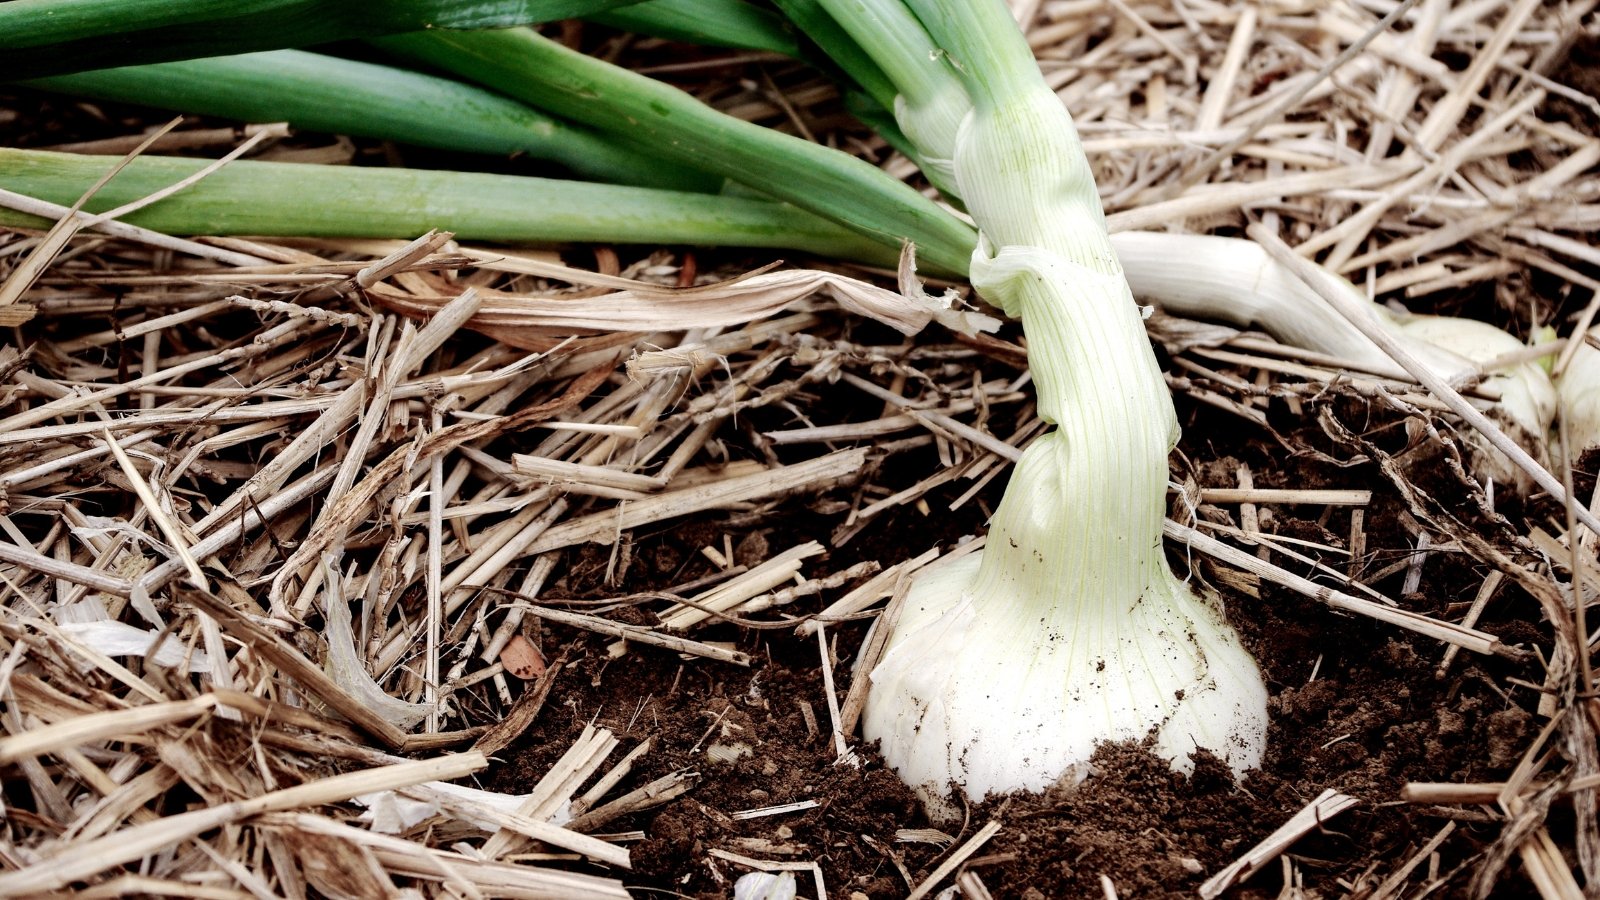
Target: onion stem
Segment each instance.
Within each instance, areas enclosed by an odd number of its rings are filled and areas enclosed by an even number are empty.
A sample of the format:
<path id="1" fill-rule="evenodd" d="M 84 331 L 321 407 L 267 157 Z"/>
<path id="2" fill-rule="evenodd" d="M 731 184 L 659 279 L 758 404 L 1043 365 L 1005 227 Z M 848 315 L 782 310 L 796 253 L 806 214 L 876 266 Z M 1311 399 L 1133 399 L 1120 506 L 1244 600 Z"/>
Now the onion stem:
<path id="1" fill-rule="evenodd" d="M 502 28 L 586 16 L 638 0 L 391 0 L 381 3 L 352 3 L 345 0 L 76 0 L 11 0 L 0 4 L 0 53 L 8 79 L 32 78 L 85 70 L 298 47 L 418 30 Z"/>
<path id="2" fill-rule="evenodd" d="M 237 161 L 179 193 L 128 216 L 126 222 L 173 234 L 233 234 L 412 238 L 437 226 L 451 228 L 461 239 L 546 244 L 577 242 L 714 245 L 781 248 L 889 265 L 898 257 L 894 250 L 790 206 L 763 200 L 527 177 L 399 169 Z M 0 188 L 68 206 L 116 162 L 114 158 L 0 148 Z M 141 198 L 188 176 L 208 163 L 204 160 L 144 157 L 135 160 L 86 204 L 87 212 L 103 211 Z M 46 220 L 0 209 L 0 224 L 48 228 Z"/>
<path id="3" fill-rule="evenodd" d="M 448 70 L 573 121 L 578 121 L 637 145 L 649 145 L 665 159 L 713 172 L 816 213 L 879 242 L 891 244 L 917 239 L 919 259 L 944 272 L 960 271 L 970 252 L 972 232 L 931 201 L 865 162 L 827 148 L 716 112 L 680 90 L 578 53 L 524 28 L 487 32 L 426 32 L 381 39 L 378 45 Z"/>
<path id="4" fill-rule="evenodd" d="M 715 192 L 723 179 L 661 161 L 610 136 L 555 118 L 509 98 L 455 81 L 396 68 L 293 50 L 283 50 L 92 71 L 37 79 L 24 85 L 78 96 L 148 105 L 189 113 L 220 116 L 248 122 L 286 121 L 298 129 L 400 141 L 424 147 L 502 155 L 523 154 L 560 163 L 583 176 L 616 183 Z"/>

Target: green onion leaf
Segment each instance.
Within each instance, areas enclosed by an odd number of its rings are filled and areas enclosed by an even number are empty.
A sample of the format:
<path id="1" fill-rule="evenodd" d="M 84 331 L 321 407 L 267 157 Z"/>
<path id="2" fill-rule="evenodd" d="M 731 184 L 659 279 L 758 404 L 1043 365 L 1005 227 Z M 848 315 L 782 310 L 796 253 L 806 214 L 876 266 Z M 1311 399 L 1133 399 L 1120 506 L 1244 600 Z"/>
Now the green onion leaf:
<path id="1" fill-rule="evenodd" d="M 553 113 L 653 149 L 664 158 L 719 174 L 832 220 L 888 246 L 914 241 L 920 260 L 942 272 L 964 271 L 974 242 L 973 233 L 934 202 L 867 163 L 837 151 L 721 114 L 676 88 L 572 51 L 525 28 L 482 32 L 425 32 L 380 39 L 378 45 L 466 77 Z"/>
<path id="2" fill-rule="evenodd" d="M 187 113 L 213 115 L 248 122 L 285 121 L 299 129 L 384 139 L 442 149 L 500 155 L 523 154 L 558 162 L 581 175 L 610 182 L 706 192 L 719 191 L 723 179 L 655 159 L 593 130 L 559 120 L 496 93 L 435 76 L 301 51 L 287 50 L 76 73 L 28 81 L 25 85 L 78 96 L 148 105 Z"/>
<path id="3" fill-rule="evenodd" d="M 460 239 L 545 244 L 580 242 L 711 245 L 793 249 L 830 257 L 893 265 L 895 251 L 788 205 L 761 200 L 516 176 L 398 169 L 236 161 L 182 191 L 125 217 L 123 222 L 173 234 L 412 238 L 434 228 L 452 230 Z M 114 158 L 0 148 L 0 188 L 63 206 L 73 204 L 118 159 Z M 141 198 L 182 179 L 209 163 L 203 160 L 143 156 L 133 161 L 86 204 L 85 212 L 103 211 Z M 40 228 L 49 226 L 43 219 L 0 208 L 0 225 Z"/>
<path id="4" fill-rule="evenodd" d="M 590 21 L 625 31 L 667 39 L 707 45 L 768 52 L 798 58 L 801 54 L 793 27 L 781 17 L 743 0 L 646 0 L 635 4 L 585 16 Z"/>
<path id="5" fill-rule="evenodd" d="M 333 0 L 12 0 L 0 4 L 0 54 L 7 78 L 29 78 L 92 69 L 287 48 L 433 28 L 469 29 L 509 27 L 590 15 L 638 0 L 390 0 L 380 3 L 358 3 Z"/>

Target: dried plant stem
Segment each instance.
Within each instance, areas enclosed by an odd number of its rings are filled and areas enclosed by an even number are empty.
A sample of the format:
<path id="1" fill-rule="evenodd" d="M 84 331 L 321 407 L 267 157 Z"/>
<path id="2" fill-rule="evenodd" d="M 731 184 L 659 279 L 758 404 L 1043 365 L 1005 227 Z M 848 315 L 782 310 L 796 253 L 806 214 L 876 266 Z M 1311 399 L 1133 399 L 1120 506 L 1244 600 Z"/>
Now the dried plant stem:
<path id="1" fill-rule="evenodd" d="M 1199 893 L 1203 900 L 1213 900 L 1232 886 L 1245 880 L 1276 858 L 1301 838 L 1334 817 L 1358 804 L 1358 800 L 1338 793 L 1329 789 L 1303 808 L 1290 819 L 1233 863 L 1202 883 Z"/>
<path id="2" fill-rule="evenodd" d="M 482 769 L 488 762 L 479 753 L 402 764 L 339 775 L 244 800 L 163 818 L 72 847 L 63 858 L 35 864 L 25 869 L 0 874 L 0 892 L 10 895 L 56 890 L 105 870 L 148 855 L 214 828 L 253 816 L 337 802 L 362 794 L 405 787 L 424 781 L 456 778 Z"/>
<path id="3" fill-rule="evenodd" d="M 1501 652 L 1502 644 L 1492 635 L 1404 610 L 1382 605 L 1316 584 L 1181 524 L 1168 520 L 1164 524 L 1164 533 L 1168 538 L 1268 580 L 1282 585 L 1339 610 L 1372 618 L 1486 655 Z"/>
<path id="4" fill-rule="evenodd" d="M 1288 267 L 1327 302 L 1459 416 L 1530 477 L 1558 503 L 1572 506 L 1573 502 L 1561 484 L 1552 474 L 1429 367 L 1400 345 L 1396 339 L 1381 328 L 1338 285 L 1331 283 L 1332 276 L 1300 257 L 1277 237 L 1257 224 L 1249 228 L 1249 235 L 1259 243 L 1279 262 Z M 1587 527 L 1600 533 L 1600 519 L 1578 504 L 1575 509 L 1576 517 Z"/>

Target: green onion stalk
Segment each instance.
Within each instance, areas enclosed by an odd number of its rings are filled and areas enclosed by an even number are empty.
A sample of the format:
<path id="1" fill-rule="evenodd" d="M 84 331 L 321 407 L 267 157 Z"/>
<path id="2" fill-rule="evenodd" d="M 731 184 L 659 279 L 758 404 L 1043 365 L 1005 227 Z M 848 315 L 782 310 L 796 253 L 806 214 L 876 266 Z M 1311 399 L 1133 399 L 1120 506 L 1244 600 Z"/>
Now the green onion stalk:
<path id="1" fill-rule="evenodd" d="M 171 234 L 410 238 L 434 228 L 450 228 L 463 240 L 552 245 L 575 242 L 700 245 L 795 249 L 823 256 L 892 266 L 899 255 L 893 248 L 786 204 L 759 199 L 508 175 L 243 161 L 236 161 L 172 196 L 120 218 L 121 222 Z M 68 207 L 119 160 L 109 157 L 0 148 L 0 189 Z M 164 157 L 142 157 L 131 162 L 84 205 L 84 212 L 102 212 L 140 199 L 198 172 L 207 161 Z M 0 206 L 0 225 L 48 228 L 47 219 Z"/>
<path id="2" fill-rule="evenodd" d="M 972 243 L 972 231 L 937 204 L 865 162 L 837 151 L 716 112 L 682 91 L 649 78 L 580 54 L 525 28 L 480 32 L 425 32 L 379 39 L 377 45 L 407 58 L 422 61 L 635 145 L 649 145 L 662 159 L 720 174 L 757 192 L 805 208 L 872 240 L 895 246 L 915 240 L 920 258 L 940 272 L 957 273 L 966 266 Z"/>
<path id="3" fill-rule="evenodd" d="M 345 0 L 174 0 L 11 0 L 0 4 L 0 59 L 5 59 L 5 78 L 24 79 L 102 68 L 298 47 L 426 29 L 482 29 L 541 23 L 600 13 L 638 0 L 388 0 L 382 3 L 352 3 Z"/>
<path id="4" fill-rule="evenodd" d="M 813 37 L 825 51 L 836 55 L 841 67 L 851 76 L 874 85 L 881 77 L 894 86 L 895 93 L 889 103 L 902 133 L 915 147 L 920 168 L 932 184 L 951 195 L 956 195 L 952 159 L 957 130 L 972 104 L 959 80 L 951 77 L 941 49 L 935 45 L 913 13 L 903 3 L 877 0 L 779 0 L 786 8 L 815 3 L 836 20 L 843 33 L 821 28 Z"/>
<path id="5" fill-rule="evenodd" d="M 1240 774 L 1260 763 L 1266 739 L 1266 691 L 1258 668 L 1216 606 L 1201 599 L 1169 569 L 1162 542 L 1168 455 L 1178 436 L 1176 414 L 1109 236 L 1088 163 L 1069 113 L 1041 77 L 1026 42 L 999 0 L 910 0 L 935 49 L 907 78 L 958 78 L 970 104 L 950 144 L 955 187 L 979 227 L 979 245 L 971 260 L 971 281 L 987 301 L 1024 322 L 1040 417 L 1057 427 L 1030 445 L 1014 472 L 982 550 L 917 578 L 876 670 L 863 720 L 866 738 L 879 740 L 886 761 L 922 795 L 936 815 L 955 811 L 944 799 L 952 785 L 974 801 L 994 792 L 1039 789 L 1084 778 L 1095 747 L 1104 741 L 1153 739 L 1154 751 L 1186 770 L 1196 749 L 1209 749 Z M 840 21 L 893 79 L 907 68 L 885 63 L 916 42 L 875 40 L 854 9 Z M 855 0 L 822 0 L 827 9 L 859 7 Z M 902 120 L 907 135 L 925 133 Z"/>
<path id="6" fill-rule="evenodd" d="M 667 39 L 798 57 L 802 55 L 794 28 L 779 15 L 741 0 L 646 0 L 586 15 L 587 20 L 625 31 Z"/>
<path id="7" fill-rule="evenodd" d="M 698 170 L 663 162 L 645 150 L 550 115 L 506 97 L 456 81 L 399 68 L 295 50 L 265 52 L 87 71 L 20 82 L 25 86 L 74 96 L 145 105 L 186 113 L 224 117 L 249 122 L 287 122 L 296 129 L 400 141 L 421 147 L 506 156 L 522 154 L 559 163 L 580 176 L 607 182 L 716 193 L 724 180 Z"/>

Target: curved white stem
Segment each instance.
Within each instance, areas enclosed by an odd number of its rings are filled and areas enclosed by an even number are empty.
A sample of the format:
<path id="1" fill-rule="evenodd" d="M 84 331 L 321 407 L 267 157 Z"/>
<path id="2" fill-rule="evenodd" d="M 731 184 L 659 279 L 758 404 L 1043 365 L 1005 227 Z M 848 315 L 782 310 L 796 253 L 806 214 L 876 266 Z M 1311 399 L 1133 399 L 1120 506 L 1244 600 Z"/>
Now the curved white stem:
<path id="1" fill-rule="evenodd" d="M 1243 328 L 1261 328 L 1287 345 L 1335 356 L 1367 368 L 1406 377 L 1381 349 L 1316 295 L 1314 291 L 1252 241 L 1225 237 L 1139 232 L 1113 234 L 1112 243 L 1125 268 L 1135 296 L 1180 315 L 1226 322 Z M 1469 319 L 1395 314 L 1361 299 L 1373 322 L 1400 338 L 1407 349 L 1448 382 L 1479 376 L 1480 366 L 1523 347 L 1516 337 L 1488 324 Z M 1494 413 L 1537 458 L 1545 456 L 1546 438 L 1556 411 L 1555 390 L 1546 371 L 1536 363 L 1525 362 L 1491 373 L 1482 383 L 1501 397 Z M 1479 474 L 1503 483 L 1531 484 L 1518 468 L 1474 433 L 1470 437 Z M 1363 297 L 1353 285 L 1346 285 L 1352 298 Z"/>
<path id="2" fill-rule="evenodd" d="M 1183 769 L 1196 747 L 1208 747 L 1241 773 L 1259 762 L 1264 747 L 1266 693 L 1259 671 L 1220 616 L 1171 574 L 1161 545 L 1168 454 L 1178 435 L 1173 406 L 1107 233 L 1089 169 L 1068 113 L 1038 76 L 1025 46 L 1007 67 L 1000 26 L 984 31 L 979 14 L 971 35 L 944 35 L 977 100 L 958 133 L 953 161 L 957 186 L 980 229 L 980 247 L 972 262 L 972 282 L 985 299 L 1024 322 L 1041 418 L 1059 427 L 1030 446 L 1019 463 L 993 521 L 985 550 L 917 579 L 873 682 L 864 717 L 865 735 L 880 742 L 885 759 L 940 813 L 952 811 L 940 801 L 952 782 L 975 800 L 991 792 L 1044 788 L 1058 780 L 1082 778 L 1096 743 L 1155 736 L 1155 750 Z M 950 17 L 956 5 L 929 0 L 917 8 Z M 999 71 L 987 70 L 977 55 L 1000 51 Z M 992 17 L 1001 6 L 981 0 L 974 7 Z"/>

